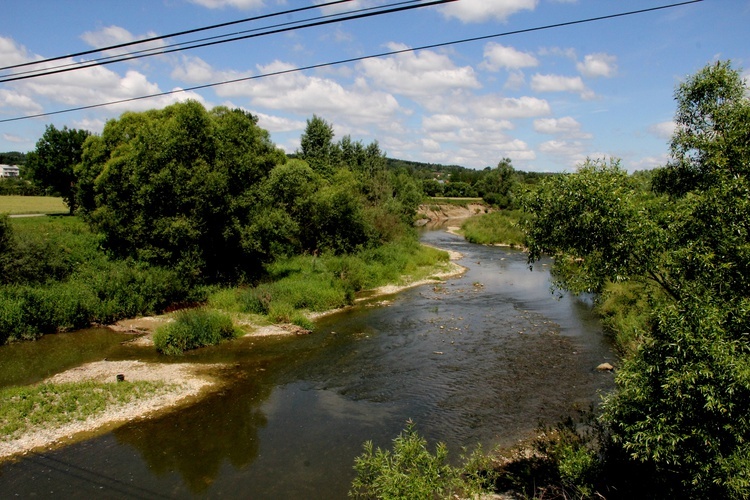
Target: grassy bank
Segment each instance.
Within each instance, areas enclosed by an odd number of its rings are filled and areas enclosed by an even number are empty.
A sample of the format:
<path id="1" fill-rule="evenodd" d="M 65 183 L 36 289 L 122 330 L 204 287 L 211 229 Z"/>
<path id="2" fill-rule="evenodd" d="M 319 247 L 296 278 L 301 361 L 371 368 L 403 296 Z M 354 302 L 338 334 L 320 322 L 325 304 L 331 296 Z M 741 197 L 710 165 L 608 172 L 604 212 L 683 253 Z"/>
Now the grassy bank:
<path id="1" fill-rule="evenodd" d="M 523 213 L 520 211 L 513 211 L 505 210 L 503 211 L 493 212 L 468 219 L 462 224 L 461 229 L 466 240 L 472 243 L 481 244 L 503 244 L 518 247 L 524 246 L 525 237 L 519 226 Z"/>
<path id="2" fill-rule="evenodd" d="M 167 391 L 170 387 L 162 382 L 141 381 L 120 383 L 106 383 L 88 381 L 75 383 L 53 384 L 46 383 L 33 386 L 0 388 L 0 440 L 8 442 L 39 429 L 55 428 L 91 417 L 95 417 L 114 406 L 124 405 L 136 400 L 158 395 Z"/>
<path id="3" fill-rule="evenodd" d="M 160 312 L 175 302 L 200 299 L 201 290 L 191 289 L 185 281 L 173 271 L 136 262 L 110 259 L 100 248 L 98 236 L 92 233 L 84 222 L 76 217 L 36 217 L 10 220 L 13 233 L 13 246 L 0 256 L 0 345 L 9 341 L 35 338 L 43 334 L 83 328 L 95 323 L 107 324 L 123 318 Z"/>
<path id="4" fill-rule="evenodd" d="M 254 286 L 218 289 L 208 297 L 208 306 L 229 312 L 259 316 L 270 322 L 295 324 L 311 330 L 312 324 L 307 318 L 307 313 L 327 311 L 352 304 L 358 292 L 388 284 L 404 284 L 424 279 L 449 268 L 448 253 L 420 245 L 415 239 L 407 238 L 372 249 L 366 249 L 354 254 L 344 255 L 325 254 L 321 256 L 304 255 L 279 260 L 267 266 L 265 280 Z"/>
<path id="5" fill-rule="evenodd" d="M 70 211 L 61 198 L 57 197 L 33 196 L 4 195 L 0 197 L 0 213 L 4 213 L 13 215 L 18 214 L 66 214 Z"/>
<path id="6" fill-rule="evenodd" d="M 213 288 L 210 295 L 205 287 L 195 287 L 171 270 L 132 261 L 112 259 L 100 249 L 99 239 L 80 218 L 74 217 L 36 217 L 10 220 L 15 241 L 13 249 L 0 257 L 0 265 L 4 271 L 0 283 L 0 344 L 10 341 L 36 338 L 42 334 L 79 329 L 95 324 L 108 324 L 124 318 L 162 313 L 171 304 L 207 302 L 208 307 L 242 315 L 255 315 L 258 321 L 293 323 L 308 329 L 313 327 L 306 313 L 324 311 L 352 304 L 357 292 L 378 286 L 420 280 L 449 266 L 447 253 L 421 246 L 412 236 L 374 248 L 347 255 L 324 254 L 319 256 L 306 255 L 280 259 L 266 266 L 264 276 L 260 283 L 236 288 Z"/>

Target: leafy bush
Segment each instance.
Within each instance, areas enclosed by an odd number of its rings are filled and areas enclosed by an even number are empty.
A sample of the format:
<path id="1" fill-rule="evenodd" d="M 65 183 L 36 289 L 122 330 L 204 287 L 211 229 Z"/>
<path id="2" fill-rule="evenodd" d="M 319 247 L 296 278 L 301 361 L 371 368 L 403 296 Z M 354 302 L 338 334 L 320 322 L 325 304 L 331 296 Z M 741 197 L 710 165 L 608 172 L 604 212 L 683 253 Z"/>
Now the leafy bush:
<path id="1" fill-rule="evenodd" d="M 202 308 L 182 310 L 176 313 L 174 321 L 162 326 L 154 333 L 153 340 L 158 351 L 170 356 L 181 355 L 184 351 L 206 346 L 218 344 L 223 340 L 239 336 L 242 332 L 235 327 L 231 319 L 227 314 Z"/>
<path id="2" fill-rule="evenodd" d="M 434 455 L 427 449 L 427 441 L 416 432 L 413 422 L 409 421 L 406 428 L 393 442 L 393 450 L 374 449 L 371 441 L 364 443 L 364 453 L 355 459 L 355 468 L 357 475 L 352 484 L 349 496 L 356 498 L 377 499 L 409 499 L 454 498 L 473 498 L 481 493 L 486 480 L 477 470 L 486 468 L 487 463 L 481 464 L 477 453 L 461 467 L 454 467 L 448 464 L 448 449 L 443 443 L 437 443 Z"/>

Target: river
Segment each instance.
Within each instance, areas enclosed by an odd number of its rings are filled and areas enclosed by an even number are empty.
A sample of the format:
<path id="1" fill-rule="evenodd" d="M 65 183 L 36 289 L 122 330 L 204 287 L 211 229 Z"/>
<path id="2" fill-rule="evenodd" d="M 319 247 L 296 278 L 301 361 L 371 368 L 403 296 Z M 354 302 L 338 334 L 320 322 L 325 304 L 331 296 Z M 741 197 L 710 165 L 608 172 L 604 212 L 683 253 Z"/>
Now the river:
<path id="1" fill-rule="evenodd" d="M 107 434 L 0 466 L 0 491 L 4 497 L 123 498 L 345 498 L 354 473 L 353 462 L 367 439 L 377 446 L 388 447 L 410 418 L 430 443 L 445 442 L 456 461 L 463 447 L 511 445 L 533 433 L 540 423 L 549 423 L 599 401 L 601 393 L 613 388 L 612 374 L 595 371 L 597 364 L 616 359 L 587 300 L 566 295 L 561 298 L 550 291 L 549 262 L 542 261 L 529 270 L 522 251 L 474 245 L 443 231 L 428 231 L 421 236 L 424 243 L 461 252 L 467 271 L 462 277 L 401 292 L 382 304 L 383 297 L 318 321 L 313 335 L 281 338 L 246 338 L 186 354 L 179 362 L 229 363 L 231 383 L 223 390 L 181 410 L 124 425 Z M 120 337 L 113 336 L 95 349 L 110 359 L 158 359 L 152 348 L 120 347 Z M 70 348 L 77 338 L 67 334 L 52 341 Z M 108 335 L 102 331 L 82 333 L 98 340 Z"/>

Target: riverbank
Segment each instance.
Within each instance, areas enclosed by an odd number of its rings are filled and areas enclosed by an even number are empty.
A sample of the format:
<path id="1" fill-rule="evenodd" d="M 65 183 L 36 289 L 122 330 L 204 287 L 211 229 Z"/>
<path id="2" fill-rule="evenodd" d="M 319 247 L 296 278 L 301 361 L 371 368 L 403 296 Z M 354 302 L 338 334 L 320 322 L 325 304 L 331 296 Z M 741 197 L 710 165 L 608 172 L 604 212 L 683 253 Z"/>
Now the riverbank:
<path id="1" fill-rule="evenodd" d="M 112 390 L 115 384 L 130 384 L 143 381 L 159 383 L 142 395 L 124 403 L 109 404 L 87 416 L 79 418 L 57 425 L 51 425 L 47 422 L 25 422 L 20 436 L 11 434 L 10 440 L 5 435 L 0 441 L 0 461 L 34 452 L 46 451 L 82 440 L 115 428 L 130 421 L 154 416 L 168 409 L 173 410 L 221 387 L 219 381 L 213 374 L 224 365 L 174 364 L 160 364 L 137 361 L 111 361 L 104 360 L 85 364 L 55 375 L 42 383 L 54 388 L 63 400 L 66 386 L 83 382 L 93 382 L 95 388 L 107 392 Z M 80 406 L 81 402 L 77 401 L 72 406 Z M 122 381 L 117 380 L 121 375 Z"/>
<path id="2" fill-rule="evenodd" d="M 35 451 L 47 451 L 101 434 L 135 419 L 149 418 L 164 412 L 189 404 L 221 387 L 219 380 L 210 374 L 222 369 L 222 365 L 206 365 L 182 363 L 146 363 L 138 361 L 121 361 L 115 362 L 103 360 L 80 366 L 58 374 L 41 383 L 63 387 L 64 384 L 92 381 L 101 384 L 106 391 L 107 384 L 118 384 L 116 377 L 122 374 L 124 382 L 149 381 L 160 383 L 160 387 L 147 395 L 122 404 L 111 405 L 93 415 L 60 425 L 37 424 L 28 426 L 22 435 L 10 438 L 0 437 L 0 462 Z M 404 276 L 402 284 L 382 286 L 368 291 L 355 301 L 355 305 L 365 300 L 396 294 L 406 289 L 433 283 L 460 276 L 467 270 L 453 261 L 463 257 L 458 252 L 448 252 L 450 260 L 440 271 L 430 274 L 430 279 L 411 280 Z M 140 335 L 127 343 L 131 345 L 153 345 L 152 334 L 161 325 L 171 320 L 169 315 L 160 315 L 123 320 L 107 327 L 114 331 Z M 245 320 L 237 323 L 251 336 L 288 335 L 307 333 L 295 325 L 285 324 L 262 325 Z M 307 315 L 312 320 L 342 311 L 347 308 L 339 308 Z"/>

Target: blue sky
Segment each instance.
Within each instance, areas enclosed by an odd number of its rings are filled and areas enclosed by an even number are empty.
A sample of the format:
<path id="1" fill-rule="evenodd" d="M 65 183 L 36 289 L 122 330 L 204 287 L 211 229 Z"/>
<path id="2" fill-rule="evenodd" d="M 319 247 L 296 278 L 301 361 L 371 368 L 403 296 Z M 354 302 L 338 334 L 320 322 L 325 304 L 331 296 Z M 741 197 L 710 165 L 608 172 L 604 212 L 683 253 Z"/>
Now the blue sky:
<path id="1" fill-rule="evenodd" d="M 571 171 L 586 157 L 618 157 L 629 171 L 656 167 L 666 161 L 674 111 L 674 88 L 679 82 L 712 61 L 730 59 L 750 77 L 750 2 L 743 0 L 707 0 L 697 3 L 654 12 L 407 53 L 59 115 L 0 123 L 0 151 L 31 151 L 48 123 L 100 133 L 105 122 L 128 110 L 158 108 L 186 98 L 198 99 L 208 108 L 218 105 L 240 107 L 256 114 L 277 145 L 290 153 L 296 150 L 307 119 L 315 114 L 332 123 L 338 139 L 347 134 L 356 140 L 377 141 L 389 157 L 479 168 L 496 165 L 501 158 L 510 157 L 517 169 L 532 171 Z M 32 79 L 0 83 L 0 120 L 49 112 L 368 55 L 672 4 L 669 0 L 460 0 L 449 4 L 323 26 Z M 0 25 L 0 67 L 320 3 L 306 0 L 4 0 Z M 392 4 L 398 0 L 354 0 L 332 7 L 156 42 L 165 44 L 354 9 Z"/>

